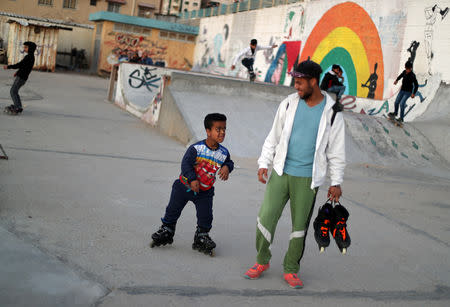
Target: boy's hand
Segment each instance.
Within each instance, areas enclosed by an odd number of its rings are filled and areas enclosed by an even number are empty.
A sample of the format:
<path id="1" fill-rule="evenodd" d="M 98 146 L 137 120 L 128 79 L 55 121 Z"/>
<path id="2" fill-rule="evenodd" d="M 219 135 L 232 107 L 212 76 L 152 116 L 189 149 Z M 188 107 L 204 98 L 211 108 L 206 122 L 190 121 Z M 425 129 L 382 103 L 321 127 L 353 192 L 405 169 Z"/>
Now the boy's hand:
<path id="1" fill-rule="evenodd" d="M 258 179 L 261 183 L 266 184 L 268 176 L 268 169 L 266 168 L 260 168 L 258 171 Z"/>
<path id="2" fill-rule="evenodd" d="M 8 69 L 8 67 L 9 66 L 5 65 L 4 64 L 3 69 L 7 70 L 5 69 Z"/>
<path id="3" fill-rule="evenodd" d="M 398 81 L 394 81 L 394 85 L 396 85 Z"/>
<path id="4" fill-rule="evenodd" d="M 199 193 L 199 181 L 197 180 L 193 180 L 195 181 L 191 181 L 190 186 L 192 191 L 197 192 L 195 193 Z"/>
<path id="5" fill-rule="evenodd" d="M 275 44 L 273 44 L 272 47 L 273 49 L 279 46 Z"/>
<path id="6" fill-rule="evenodd" d="M 411 98 L 414 98 L 415 96 L 415 94 L 413 94 L 412 93 Z"/>
<path id="7" fill-rule="evenodd" d="M 226 181 L 229 177 L 229 170 L 228 166 L 224 165 L 225 166 L 222 166 L 218 173 L 220 179 Z"/>
<path id="8" fill-rule="evenodd" d="M 234 70 L 235 69 L 235 65 L 232 65 L 231 68 L 231 70 Z"/>

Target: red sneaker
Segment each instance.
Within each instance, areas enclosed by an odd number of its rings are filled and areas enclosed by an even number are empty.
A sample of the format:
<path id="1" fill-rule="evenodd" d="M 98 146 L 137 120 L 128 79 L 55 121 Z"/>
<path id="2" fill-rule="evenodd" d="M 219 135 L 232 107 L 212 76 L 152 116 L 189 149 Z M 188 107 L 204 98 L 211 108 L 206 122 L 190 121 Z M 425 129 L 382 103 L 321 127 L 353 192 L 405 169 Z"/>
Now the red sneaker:
<path id="1" fill-rule="evenodd" d="M 293 273 L 285 273 L 284 275 L 284 279 L 289 285 L 292 288 L 298 289 L 299 288 L 303 288 L 303 283 L 299 278 L 297 274 Z"/>
<path id="2" fill-rule="evenodd" d="M 264 265 L 261 265 L 257 263 L 255 263 L 255 265 L 248 270 L 245 274 L 245 278 L 250 279 L 255 279 L 259 278 L 262 273 L 270 267 L 269 263 Z"/>

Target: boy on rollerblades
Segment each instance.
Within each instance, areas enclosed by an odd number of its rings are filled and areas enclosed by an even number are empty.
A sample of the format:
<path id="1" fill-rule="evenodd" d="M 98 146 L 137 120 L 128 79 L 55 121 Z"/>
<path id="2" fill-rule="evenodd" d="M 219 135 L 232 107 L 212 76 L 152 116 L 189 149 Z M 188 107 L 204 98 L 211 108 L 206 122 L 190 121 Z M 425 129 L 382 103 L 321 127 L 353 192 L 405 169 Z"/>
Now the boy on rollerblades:
<path id="1" fill-rule="evenodd" d="M 270 248 L 278 221 L 288 200 L 290 200 L 292 224 L 292 232 L 290 236 L 289 247 L 283 262 L 284 272 L 284 280 L 293 288 L 300 288 L 304 286 L 297 274 L 300 268 L 300 263 L 304 250 L 304 244 L 318 189 L 325 181 L 328 168 L 331 179 L 331 185 L 328 191 L 328 196 L 331 200 L 338 201 L 342 193 L 340 185 L 343 181 L 345 162 L 345 127 L 342 112 L 336 113 L 333 109 L 335 102 L 325 91 L 321 91 L 319 87 L 320 75 L 322 71 L 320 65 L 309 60 L 300 63 L 291 74 L 294 78 L 296 92 L 282 101 L 275 116 L 273 126 L 266 139 L 258 162 L 259 166 L 258 175 L 259 181 L 265 184 L 268 177 L 268 167 L 272 164 L 273 170 L 268 181 L 264 199 L 257 218 L 256 243 L 257 254 L 256 264 L 245 273 L 245 277 L 249 279 L 259 278 L 262 273 L 269 268 L 269 262 L 272 256 Z M 332 117 L 335 122 L 331 128 Z"/>
<path id="2" fill-rule="evenodd" d="M 173 243 L 177 220 L 188 201 L 192 201 L 195 204 L 197 213 L 197 227 L 192 248 L 209 255 L 213 256 L 216 245 L 214 241 L 209 237 L 209 232 L 212 227 L 213 214 L 212 211 L 214 191 L 214 185 L 216 178 L 216 174 L 223 180 L 227 180 L 231 171 L 233 170 L 234 164 L 227 149 L 224 146 L 220 145 L 224 140 L 226 132 L 226 116 L 218 113 L 207 114 L 204 120 L 204 126 L 206 130 L 207 138 L 190 146 L 187 150 L 182 160 L 180 177 L 173 184 L 169 203 L 162 219 L 162 225 L 158 231 L 152 234 L 152 240 L 151 247 L 169 244 Z"/>
<path id="3" fill-rule="evenodd" d="M 233 63 L 230 70 L 234 70 L 238 61 L 242 58 L 243 58 L 241 64 L 246 67 L 248 70 L 250 78 L 250 81 L 253 82 L 256 78 L 256 76 L 253 69 L 253 65 L 255 60 L 256 54 L 257 51 L 262 50 L 272 49 L 277 47 L 277 45 L 267 46 L 261 46 L 257 45 L 257 40 L 253 38 L 250 42 L 250 46 L 244 49 L 234 58 Z"/>
<path id="4" fill-rule="evenodd" d="M 9 114 L 14 115 L 19 115 L 23 110 L 21 101 L 20 97 L 18 93 L 20 88 L 25 84 L 31 72 L 35 62 L 34 53 L 37 47 L 35 43 L 30 41 L 24 42 L 24 51 L 26 55 L 19 63 L 11 65 L 4 65 L 4 69 L 19 69 L 14 75 L 15 79 L 10 91 L 11 97 L 13 101 L 12 105 L 6 107 L 4 111 Z"/>

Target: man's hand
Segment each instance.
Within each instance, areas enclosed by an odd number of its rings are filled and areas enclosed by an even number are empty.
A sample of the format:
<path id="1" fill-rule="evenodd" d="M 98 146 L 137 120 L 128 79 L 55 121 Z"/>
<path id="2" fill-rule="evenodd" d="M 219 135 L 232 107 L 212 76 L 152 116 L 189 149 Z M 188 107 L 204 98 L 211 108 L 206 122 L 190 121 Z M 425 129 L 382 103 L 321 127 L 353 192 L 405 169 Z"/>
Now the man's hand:
<path id="1" fill-rule="evenodd" d="M 342 191 L 340 185 L 336 185 L 338 186 L 330 186 L 329 190 L 328 191 L 328 195 L 327 197 L 332 201 L 338 202 L 341 195 L 342 195 Z"/>
<path id="2" fill-rule="evenodd" d="M 398 80 L 394 81 L 394 85 L 396 85 L 398 81 L 396 81 Z"/>
<path id="3" fill-rule="evenodd" d="M 222 166 L 218 173 L 220 179 L 226 181 L 229 177 L 229 169 L 227 165 L 223 165 L 225 166 Z"/>
<path id="4" fill-rule="evenodd" d="M 275 44 L 271 46 L 273 47 L 271 48 L 275 48 L 279 46 Z"/>
<path id="5" fill-rule="evenodd" d="M 199 181 L 197 180 L 193 180 L 195 181 L 191 181 L 190 186 L 192 191 L 197 192 L 195 193 L 199 193 Z"/>
<path id="6" fill-rule="evenodd" d="M 268 177 L 268 169 L 266 168 L 260 168 L 258 171 L 258 179 L 261 183 L 266 184 Z"/>
<path id="7" fill-rule="evenodd" d="M 232 65 L 231 68 L 231 70 L 234 70 L 235 69 L 235 65 Z"/>
<path id="8" fill-rule="evenodd" d="M 411 96 L 411 98 L 414 98 L 415 96 L 414 92 Z"/>
<path id="9" fill-rule="evenodd" d="M 3 69 L 7 70 L 5 69 L 8 69 L 8 67 L 9 66 L 5 65 L 4 64 Z"/>

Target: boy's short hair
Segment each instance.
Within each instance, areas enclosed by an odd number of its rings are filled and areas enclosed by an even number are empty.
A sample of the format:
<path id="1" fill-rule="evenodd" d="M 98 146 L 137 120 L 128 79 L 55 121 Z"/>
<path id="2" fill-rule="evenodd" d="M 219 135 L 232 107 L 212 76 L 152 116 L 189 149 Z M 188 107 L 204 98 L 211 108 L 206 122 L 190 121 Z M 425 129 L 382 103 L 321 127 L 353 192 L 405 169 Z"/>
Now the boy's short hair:
<path id="1" fill-rule="evenodd" d="M 213 125 L 214 122 L 219 121 L 226 121 L 227 119 L 225 115 L 224 114 L 216 113 L 207 114 L 204 120 L 204 125 L 205 129 L 211 129 Z"/>
<path id="2" fill-rule="evenodd" d="M 337 69 L 340 71 L 342 71 L 341 67 L 339 65 L 335 64 L 332 65 L 332 70 Z"/>
<path id="3" fill-rule="evenodd" d="M 413 65 L 412 62 L 408 61 L 405 63 L 405 68 L 410 69 L 412 69 Z"/>
<path id="4" fill-rule="evenodd" d="M 255 39 L 251 39 L 250 44 L 253 45 L 257 45 L 257 40 Z"/>

